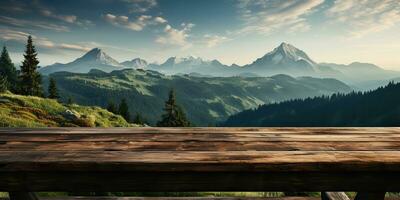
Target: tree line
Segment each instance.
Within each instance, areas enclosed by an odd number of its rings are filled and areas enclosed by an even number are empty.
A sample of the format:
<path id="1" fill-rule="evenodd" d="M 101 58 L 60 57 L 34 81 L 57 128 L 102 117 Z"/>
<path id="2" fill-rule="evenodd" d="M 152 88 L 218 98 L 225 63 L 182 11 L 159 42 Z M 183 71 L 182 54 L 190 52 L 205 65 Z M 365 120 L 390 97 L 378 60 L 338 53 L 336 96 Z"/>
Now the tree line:
<path id="1" fill-rule="evenodd" d="M 400 83 L 391 82 L 384 87 L 380 87 L 376 90 L 364 92 L 353 92 L 346 94 L 334 94 L 330 96 L 324 96 L 302 99 L 298 99 L 261 106 L 256 109 L 248 110 L 244 111 L 232 116 L 224 123 L 220 126 L 251 126 L 274 127 L 278 126 L 301 127 L 347 127 L 360 126 L 364 127 L 369 126 L 373 127 L 380 126 L 400 126 Z"/>
<path id="2" fill-rule="evenodd" d="M 170 90 L 168 98 L 164 106 L 164 113 L 162 116 L 160 121 L 158 121 L 156 125 L 160 127 L 188 127 L 192 126 L 191 122 L 187 119 L 186 115 L 181 106 L 177 105 L 175 90 Z M 131 115 L 129 112 L 129 107 L 127 103 L 126 104 L 126 99 L 122 99 L 118 106 L 114 102 L 110 101 L 107 106 L 107 110 L 115 114 L 118 114 L 125 118 L 125 120 L 129 122 L 129 121 L 133 122 L 133 123 L 142 125 L 147 124 L 141 115 L 137 113 L 132 121 L 131 120 Z"/>
<path id="3" fill-rule="evenodd" d="M 24 59 L 21 66 L 20 65 L 20 70 L 17 70 L 12 61 L 7 50 L 6 46 L 3 47 L 0 58 L 0 92 L 4 92 L 8 90 L 16 94 L 24 95 L 33 96 L 45 97 L 43 88 L 42 83 L 42 79 L 41 75 L 38 71 L 39 67 L 39 61 L 37 57 L 38 54 L 35 47 L 31 36 L 28 36 L 26 47 L 23 55 Z M 54 79 L 50 78 L 50 83 L 48 89 L 48 93 L 47 97 L 53 99 L 59 99 L 60 97 L 57 88 L 56 83 Z"/>
<path id="4" fill-rule="evenodd" d="M 38 54 L 34 45 L 32 37 L 28 36 L 26 47 L 23 55 L 24 59 L 18 71 L 13 64 L 6 47 L 4 45 L 0 58 L 0 92 L 10 91 L 16 94 L 31 96 L 45 97 L 43 89 L 41 74 L 38 72 L 39 66 Z M 191 126 L 191 123 L 187 119 L 183 110 L 176 102 L 176 96 L 174 90 L 171 90 L 168 99 L 165 103 L 164 113 L 161 119 L 157 124 L 157 126 L 168 127 L 182 127 Z M 132 121 L 130 112 L 126 99 L 122 99 L 118 106 L 111 102 L 108 103 L 107 110 L 115 114 L 121 115 L 126 121 L 143 125 L 147 123 L 138 112 Z M 50 77 L 47 93 L 47 98 L 59 100 L 60 97 L 55 79 Z M 67 104 L 72 104 L 73 102 L 71 98 L 68 98 Z"/>

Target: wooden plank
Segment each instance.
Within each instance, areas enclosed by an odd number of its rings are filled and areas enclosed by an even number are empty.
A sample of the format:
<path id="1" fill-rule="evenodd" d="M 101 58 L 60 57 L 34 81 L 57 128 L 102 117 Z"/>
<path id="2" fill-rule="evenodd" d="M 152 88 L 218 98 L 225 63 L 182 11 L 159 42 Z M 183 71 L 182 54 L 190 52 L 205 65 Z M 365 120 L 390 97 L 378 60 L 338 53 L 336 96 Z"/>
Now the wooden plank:
<path id="1" fill-rule="evenodd" d="M 385 171 L 400 172 L 400 151 L 394 151 L 288 151 L 239 151 L 203 152 L 183 151 L 179 152 L 173 151 L 148 151 L 138 152 L 116 151 L 51 151 L 0 151 L 0 171 L 32 171 L 53 170 L 64 171 L 68 170 L 79 171 L 165 171 L 169 172 L 176 171 L 210 172 L 215 171 L 236 171 L 259 172 L 290 172 L 295 171 L 299 172 L 312 171 L 318 172 L 335 171 L 343 171 L 354 172 L 367 171 L 378 172 Z"/>
<path id="2" fill-rule="evenodd" d="M 400 142 L 400 134 L 344 134 L 346 135 L 330 134 L 315 135 L 305 134 L 285 134 L 281 133 L 271 134 L 263 133 L 265 134 L 255 133 L 222 133 L 218 134 L 208 133 L 193 133 L 189 134 L 175 133 L 149 134 L 143 133 L 134 133 L 130 134 L 122 133 L 118 133 L 108 134 L 104 133 L 82 134 L 47 134 L 26 133 L 22 134 L 2 133 L 0 136 L 0 141 L 4 142 L 7 141 L 92 141 L 115 142 L 131 141 L 144 142 L 150 142 L 154 141 L 165 142 L 176 142 L 199 141 L 208 142 L 212 141 L 227 142 L 254 142 L 291 141 L 295 142 L 310 141 L 342 142 L 346 141 L 359 142 L 369 142 L 373 141 L 378 142 Z"/>
<path id="3" fill-rule="evenodd" d="M 317 191 L 365 191 L 372 192 L 387 191 L 391 192 L 400 191 L 400 174 L 396 172 L 390 173 L 375 173 L 367 172 L 363 173 L 349 172 L 329 172 L 325 173 L 311 172 L 301 172 L 283 173 L 275 172 L 271 173 L 261 172 L 257 173 L 235 172 L 163 172 L 116 172 L 73 172 L 44 171 L 40 172 L 30 172 L 0 173 L 0 188 L 4 191 L 56 191 L 79 192 L 133 192 L 137 191 L 144 192 L 191 192 L 214 191 L 241 191 L 245 192 L 286 191 L 292 192 Z M 375 183 L 371 187 L 370 183 Z"/>
<path id="4" fill-rule="evenodd" d="M 55 141 L 39 142 L 10 141 L 6 142 L 0 143 L 0 151 L 83 151 L 389 151 L 400 150 L 400 142 L 324 142 L 285 142 L 281 141 L 269 142 L 200 142 L 196 141 L 180 142 L 141 142 L 131 141 L 109 142 L 96 142 L 90 141 L 86 142 Z"/>

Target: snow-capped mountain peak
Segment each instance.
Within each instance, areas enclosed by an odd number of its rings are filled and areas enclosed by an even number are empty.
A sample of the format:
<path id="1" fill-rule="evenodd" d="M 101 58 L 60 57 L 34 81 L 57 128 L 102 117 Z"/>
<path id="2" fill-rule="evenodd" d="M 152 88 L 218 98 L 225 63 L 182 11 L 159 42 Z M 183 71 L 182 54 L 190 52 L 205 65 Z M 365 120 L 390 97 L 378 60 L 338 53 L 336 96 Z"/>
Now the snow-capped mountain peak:
<path id="1" fill-rule="evenodd" d="M 108 55 L 102 50 L 99 48 L 94 48 L 82 56 L 83 57 L 78 58 L 72 62 L 64 64 L 58 63 L 46 67 L 40 68 L 40 72 L 44 74 L 50 74 L 55 72 L 64 71 L 78 73 L 87 73 L 93 69 L 100 70 L 106 72 L 111 72 L 111 71 L 123 69 L 123 66 L 117 61 Z"/>
<path id="2" fill-rule="evenodd" d="M 302 60 L 305 61 L 311 65 L 315 65 L 316 63 L 303 51 L 297 48 L 290 44 L 286 43 L 283 42 L 271 52 L 265 55 L 263 58 L 270 59 L 272 58 L 272 60 L 275 64 L 279 64 L 281 62 L 285 62 L 285 60 L 298 61 Z"/>
<path id="3" fill-rule="evenodd" d="M 139 69 L 143 69 L 147 67 L 148 66 L 148 62 L 145 60 L 140 58 L 136 58 L 130 61 L 126 61 L 122 63 L 121 64 L 126 67 Z"/>
<path id="4" fill-rule="evenodd" d="M 253 66 L 259 68 L 265 68 L 269 69 L 273 71 L 278 71 L 285 72 L 298 71 L 299 73 L 314 72 L 317 70 L 316 64 L 306 53 L 290 44 L 282 42 L 279 46 L 275 48 L 271 51 L 248 66 Z"/>
<path id="5" fill-rule="evenodd" d="M 74 61 L 75 62 L 95 62 L 99 64 L 109 65 L 114 66 L 120 66 L 119 62 L 114 59 L 105 53 L 102 49 L 98 48 L 94 48 L 81 57 Z"/>
<path id="6" fill-rule="evenodd" d="M 171 57 L 166 60 L 163 64 L 160 65 L 164 66 L 179 65 L 185 64 L 183 65 L 197 65 L 207 63 L 210 61 L 206 61 L 199 57 L 193 56 L 188 56 L 186 57 Z"/>

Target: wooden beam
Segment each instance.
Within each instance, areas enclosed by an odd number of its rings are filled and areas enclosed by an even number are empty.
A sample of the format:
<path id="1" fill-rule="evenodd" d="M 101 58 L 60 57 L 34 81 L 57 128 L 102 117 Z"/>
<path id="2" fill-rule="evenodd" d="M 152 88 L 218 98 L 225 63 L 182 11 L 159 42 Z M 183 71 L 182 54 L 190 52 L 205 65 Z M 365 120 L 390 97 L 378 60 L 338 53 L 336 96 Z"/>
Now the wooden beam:
<path id="1" fill-rule="evenodd" d="M 78 192 L 183 192 L 222 191 L 230 192 L 235 191 L 251 192 L 282 191 L 302 192 L 325 191 L 400 191 L 400 173 L 377 174 L 368 173 L 334 173 L 334 172 L 323 174 L 314 172 L 308 173 L 256 173 L 234 172 L 223 172 L 195 173 L 185 172 L 175 173 L 153 172 L 139 172 L 135 173 L 119 172 L 56 172 L 42 171 L 44 172 L 20 173 L 0 173 L 0 187 L 2 191 L 34 191 L 38 192 L 55 191 Z M 371 181 L 375 184 L 371 186 Z"/>

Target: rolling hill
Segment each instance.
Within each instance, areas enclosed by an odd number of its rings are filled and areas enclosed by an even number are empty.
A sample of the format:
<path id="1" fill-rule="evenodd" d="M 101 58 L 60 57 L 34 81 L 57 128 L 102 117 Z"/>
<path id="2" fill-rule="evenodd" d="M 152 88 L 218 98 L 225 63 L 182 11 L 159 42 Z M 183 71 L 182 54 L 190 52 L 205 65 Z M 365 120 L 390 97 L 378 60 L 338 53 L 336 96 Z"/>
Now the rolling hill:
<path id="1" fill-rule="evenodd" d="M 106 110 L 96 107 L 81 106 L 74 104 L 66 105 L 68 104 L 61 104 L 54 100 L 37 97 L 16 95 L 9 93 L 0 94 L 0 127 L 78 127 L 128 127 L 133 125 L 126 122 L 121 116 L 112 114 Z"/>
<path id="2" fill-rule="evenodd" d="M 212 125 L 227 119 L 232 114 L 267 103 L 278 102 L 295 98 L 302 98 L 338 92 L 351 92 L 351 88 L 345 84 L 334 79 L 321 79 L 306 77 L 295 78 L 285 75 L 278 75 L 271 77 L 204 77 L 184 75 L 169 76 L 153 71 L 128 69 L 109 73 L 93 70 L 87 74 L 61 72 L 50 75 L 56 79 L 61 95 L 64 99 L 71 98 L 78 103 L 84 105 L 93 105 L 105 107 L 109 101 L 116 103 L 125 98 L 129 105 L 131 114 L 139 113 L 153 125 L 159 119 L 168 93 L 171 88 L 176 90 L 178 102 L 187 113 L 188 117 L 195 125 L 200 126 Z"/>

